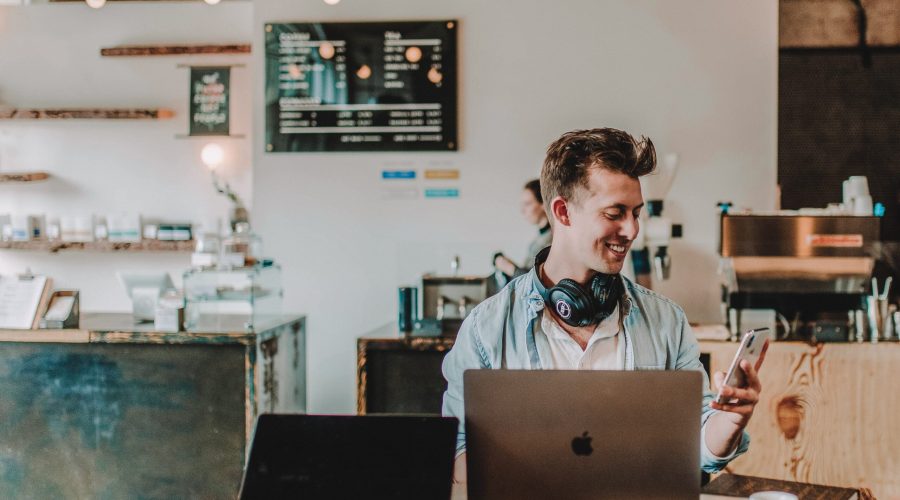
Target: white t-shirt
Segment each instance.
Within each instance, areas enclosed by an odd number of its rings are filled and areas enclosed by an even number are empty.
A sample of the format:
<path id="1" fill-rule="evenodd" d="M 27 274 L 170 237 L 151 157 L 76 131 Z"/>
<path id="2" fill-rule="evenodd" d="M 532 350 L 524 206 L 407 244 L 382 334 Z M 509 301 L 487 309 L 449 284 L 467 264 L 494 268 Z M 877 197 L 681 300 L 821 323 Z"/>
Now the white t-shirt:
<path id="1" fill-rule="evenodd" d="M 619 316 L 619 307 L 617 306 L 613 313 L 597 325 L 584 350 L 556 321 L 550 314 L 544 312 L 539 323 L 535 323 L 535 340 L 542 368 L 562 370 L 625 370 L 625 342 L 621 340 Z"/>

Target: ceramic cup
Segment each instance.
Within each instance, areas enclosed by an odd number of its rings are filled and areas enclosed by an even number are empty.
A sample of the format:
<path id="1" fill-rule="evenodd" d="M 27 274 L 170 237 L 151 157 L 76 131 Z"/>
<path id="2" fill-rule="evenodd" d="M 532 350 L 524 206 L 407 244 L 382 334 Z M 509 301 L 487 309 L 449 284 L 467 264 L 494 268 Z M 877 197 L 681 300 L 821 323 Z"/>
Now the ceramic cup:
<path id="1" fill-rule="evenodd" d="M 798 497 L 795 495 L 787 492 L 775 491 L 765 491 L 753 493 L 749 498 L 751 500 L 798 500 Z"/>

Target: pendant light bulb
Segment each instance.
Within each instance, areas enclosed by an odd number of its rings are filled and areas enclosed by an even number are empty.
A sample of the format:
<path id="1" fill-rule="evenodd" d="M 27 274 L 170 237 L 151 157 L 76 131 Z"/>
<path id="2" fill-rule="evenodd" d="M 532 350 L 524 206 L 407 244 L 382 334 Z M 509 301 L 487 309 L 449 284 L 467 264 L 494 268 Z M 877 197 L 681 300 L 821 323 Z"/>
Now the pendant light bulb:
<path id="1" fill-rule="evenodd" d="M 209 170 L 214 171 L 220 165 L 221 165 L 224 159 L 224 151 L 221 146 L 215 143 L 209 143 L 202 148 L 201 153 L 201 160 L 203 163 Z"/>
<path id="2" fill-rule="evenodd" d="M 106 2 L 106 0 L 85 0 L 87 5 L 92 8 L 97 9 L 98 9 L 104 6 Z"/>

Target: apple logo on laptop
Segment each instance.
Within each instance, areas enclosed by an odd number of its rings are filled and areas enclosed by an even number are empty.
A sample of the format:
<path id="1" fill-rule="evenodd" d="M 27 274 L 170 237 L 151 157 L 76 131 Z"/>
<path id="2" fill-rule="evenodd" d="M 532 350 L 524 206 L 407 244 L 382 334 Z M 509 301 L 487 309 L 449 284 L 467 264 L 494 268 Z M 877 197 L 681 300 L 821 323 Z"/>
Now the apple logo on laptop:
<path id="1" fill-rule="evenodd" d="M 585 456 L 591 455 L 593 451 L 592 444 L 591 446 L 592 437 L 588 437 L 588 431 L 585 431 L 580 437 L 576 437 L 572 439 L 571 446 L 573 451 L 576 455 Z"/>

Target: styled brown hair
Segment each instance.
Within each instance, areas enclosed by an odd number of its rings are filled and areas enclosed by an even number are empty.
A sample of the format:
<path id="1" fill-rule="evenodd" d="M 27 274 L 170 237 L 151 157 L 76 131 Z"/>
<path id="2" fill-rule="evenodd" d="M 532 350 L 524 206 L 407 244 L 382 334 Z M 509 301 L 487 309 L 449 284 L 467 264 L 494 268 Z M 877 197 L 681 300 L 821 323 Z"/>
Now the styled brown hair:
<path id="1" fill-rule="evenodd" d="M 541 171 L 540 184 L 545 207 L 548 214 L 552 214 L 550 204 L 555 197 L 560 196 L 567 200 L 578 203 L 575 197 L 576 187 L 581 186 L 587 188 L 587 179 L 591 168 L 603 168 L 623 173 L 635 179 L 653 172 L 656 166 L 656 155 L 654 145 L 650 139 L 642 136 L 639 142 L 633 136 L 623 131 L 611 128 L 596 128 L 587 130 L 577 130 L 565 133 L 548 147 L 547 154 Z"/>

